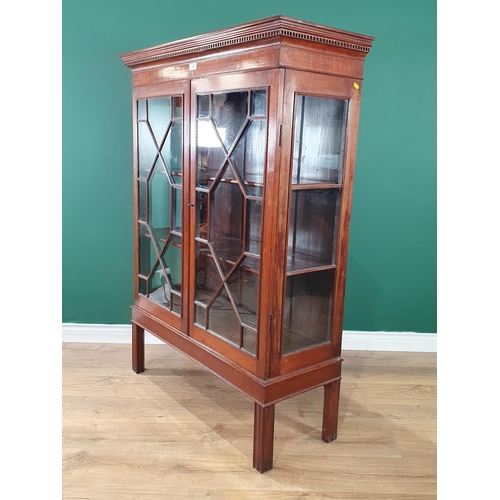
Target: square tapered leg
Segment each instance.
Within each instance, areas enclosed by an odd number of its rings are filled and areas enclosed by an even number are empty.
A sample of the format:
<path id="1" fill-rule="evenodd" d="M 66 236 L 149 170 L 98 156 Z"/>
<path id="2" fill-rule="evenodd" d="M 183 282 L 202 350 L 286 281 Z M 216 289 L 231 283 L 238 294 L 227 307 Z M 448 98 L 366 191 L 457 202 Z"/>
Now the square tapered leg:
<path id="1" fill-rule="evenodd" d="M 324 386 L 324 402 L 323 415 L 322 438 L 326 443 L 336 439 L 337 435 L 339 401 L 340 389 L 340 379 L 339 379 Z"/>
<path id="2" fill-rule="evenodd" d="M 255 402 L 254 413 L 254 436 L 253 459 L 253 467 L 261 473 L 263 473 L 273 468 L 274 425 L 275 415 L 275 404 L 264 407 Z"/>
<path id="3" fill-rule="evenodd" d="M 145 359 L 144 350 L 144 329 L 138 325 L 132 322 L 132 368 L 135 373 L 140 373 L 144 371 L 144 363 Z"/>

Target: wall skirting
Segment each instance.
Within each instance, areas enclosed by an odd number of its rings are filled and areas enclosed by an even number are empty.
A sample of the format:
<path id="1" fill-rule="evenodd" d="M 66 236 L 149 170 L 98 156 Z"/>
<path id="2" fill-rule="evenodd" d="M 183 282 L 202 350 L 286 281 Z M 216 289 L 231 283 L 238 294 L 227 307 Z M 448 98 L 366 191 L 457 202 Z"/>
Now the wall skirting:
<path id="1" fill-rule="evenodd" d="M 437 333 L 389 332 L 343 331 L 343 350 L 352 350 L 391 351 L 423 352 L 437 352 Z M 107 343 L 131 343 L 131 325 L 90 324 L 62 323 L 62 342 Z M 158 344 L 163 343 L 151 334 L 146 333 L 145 342 L 149 344 Z"/>

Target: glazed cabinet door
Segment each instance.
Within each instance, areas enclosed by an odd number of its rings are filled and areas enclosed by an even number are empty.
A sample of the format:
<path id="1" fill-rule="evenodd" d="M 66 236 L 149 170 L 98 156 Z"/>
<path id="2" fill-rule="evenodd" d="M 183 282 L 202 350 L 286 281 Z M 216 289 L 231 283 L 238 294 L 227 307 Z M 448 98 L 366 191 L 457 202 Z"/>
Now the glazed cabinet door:
<path id="1" fill-rule="evenodd" d="M 135 250 L 135 304 L 163 319 L 179 330 L 187 334 L 188 302 L 187 286 L 188 280 L 187 266 L 182 265 L 187 261 L 188 247 L 186 233 L 189 226 L 186 208 L 188 201 L 188 157 L 189 105 L 189 85 L 185 83 L 169 83 L 134 89 L 133 95 L 135 156 L 134 163 L 135 203 Z"/>
<path id="2" fill-rule="evenodd" d="M 280 189 L 280 205 L 284 207 L 281 213 L 279 239 L 281 243 L 277 261 L 283 263 L 285 270 L 275 307 L 279 312 L 279 323 L 275 332 L 273 374 L 278 375 L 332 358 L 340 355 L 347 247 L 351 202 L 355 144 L 358 124 L 360 83 L 351 79 L 287 70 L 285 80 L 283 123 L 283 138 Z"/>
<path id="3" fill-rule="evenodd" d="M 264 242 L 272 231 L 270 224 L 267 230 L 263 220 L 271 220 L 273 210 L 268 203 L 274 184 L 273 154 L 278 134 L 275 118 L 277 112 L 279 70 L 235 75 L 227 75 L 193 80 L 191 90 L 191 156 L 192 252 L 190 258 L 191 280 L 192 336 L 255 374 L 264 375 L 266 354 L 269 359 L 269 295 L 271 291 L 269 272 L 271 263 Z"/>

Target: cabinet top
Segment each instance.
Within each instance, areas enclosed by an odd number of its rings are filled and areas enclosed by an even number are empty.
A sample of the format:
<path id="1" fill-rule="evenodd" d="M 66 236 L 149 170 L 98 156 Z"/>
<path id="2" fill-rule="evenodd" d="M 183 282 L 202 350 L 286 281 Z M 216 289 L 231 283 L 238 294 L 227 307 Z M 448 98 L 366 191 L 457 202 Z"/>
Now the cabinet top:
<path id="1" fill-rule="evenodd" d="M 124 53 L 119 56 L 127 67 L 131 67 L 148 62 L 199 53 L 226 47 L 232 47 L 246 43 L 260 41 L 267 39 L 287 37 L 306 42 L 313 42 L 326 45 L 360 52 L 365 54 L 369 52 L 374 38 L 369 36 L 341 30 L 296 19 L 281 15 L 278 15 L 228 28 L 163 44 L 140 50 Z"/>

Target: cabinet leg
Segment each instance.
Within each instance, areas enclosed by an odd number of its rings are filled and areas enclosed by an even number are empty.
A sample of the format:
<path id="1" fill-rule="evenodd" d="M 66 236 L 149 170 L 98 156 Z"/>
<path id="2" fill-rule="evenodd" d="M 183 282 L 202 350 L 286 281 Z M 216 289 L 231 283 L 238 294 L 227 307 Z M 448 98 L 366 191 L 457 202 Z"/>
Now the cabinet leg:
<path id="1" fill-rule="evenodd" d="M 144 371 L 144 329 L 138 325 L 132 322 L 132 368 L 135 373 L 140 373 Z"/>
<path id="2" fill-rule="evenodd" d="M 337 438 L 338 412 L 339 405 L 340 385 L 340 379 L 339 379 L 324 386 L 324 402 L 323 415 L 322 438 L 325 442 L 330 442 Z"/>
<path id="3" fill-rule="evenodd" d="M 261 473 L 265 472 L 273 468 L 274 425 L 275 415 L 275 404 L 264 407 L 255 402 L 254 411 L 254 435 L 253 458 L 253 467 Z"/>

